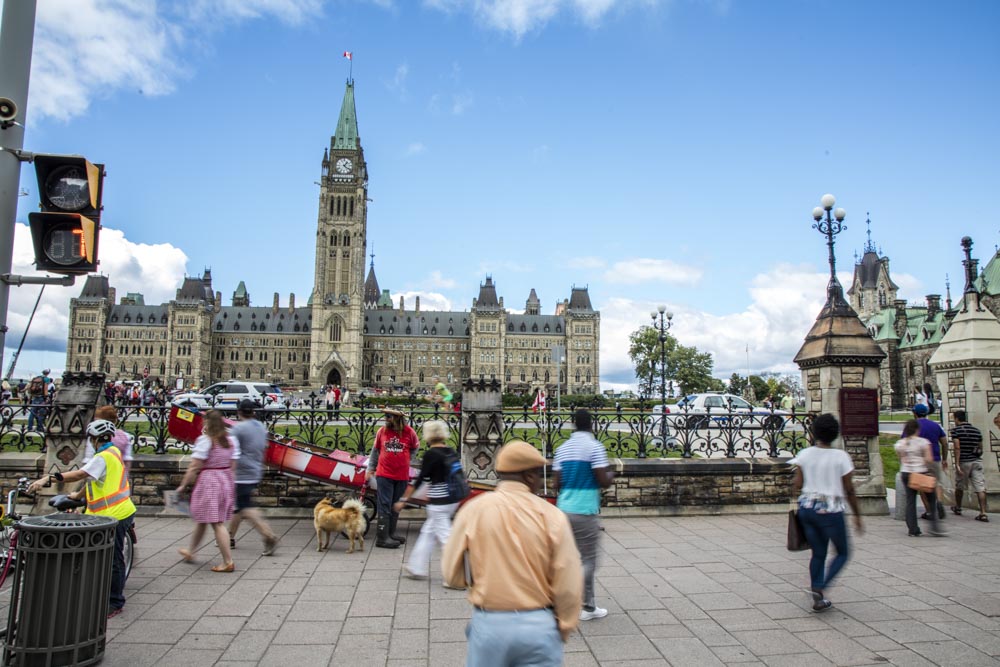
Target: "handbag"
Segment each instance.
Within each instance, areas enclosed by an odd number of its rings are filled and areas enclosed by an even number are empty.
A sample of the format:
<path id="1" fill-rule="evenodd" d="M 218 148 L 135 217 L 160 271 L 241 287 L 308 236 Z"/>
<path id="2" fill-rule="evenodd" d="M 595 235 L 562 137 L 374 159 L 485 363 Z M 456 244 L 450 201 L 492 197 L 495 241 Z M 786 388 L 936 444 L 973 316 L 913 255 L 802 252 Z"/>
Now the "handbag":
<path id="1" fill-rule="evenodd" d="M 909 477 L 907 483 L 908 488 L 923 493 L 929 493 L 934 491 L 936 487 L 936 481 L 934 477 L 930 475 L 921 473 L 908 473 Z"/>
<path id="2" fill-rule="evenodd" d="M 788 513 L 787 539 L 786 546 L 789 551 L 800 551 L 809 549 L 810 547 L 805 537 L 805 533 L 798 515 L 797 510 L 791 509 Z"/>

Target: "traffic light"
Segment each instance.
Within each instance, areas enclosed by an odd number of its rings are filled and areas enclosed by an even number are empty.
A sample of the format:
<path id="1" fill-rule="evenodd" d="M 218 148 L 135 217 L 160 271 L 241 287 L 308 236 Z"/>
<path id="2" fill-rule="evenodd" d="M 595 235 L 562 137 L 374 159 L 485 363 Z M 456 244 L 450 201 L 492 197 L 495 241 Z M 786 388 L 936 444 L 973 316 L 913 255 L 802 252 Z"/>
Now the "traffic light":
<path id="1" fill-rule="evenodd" d="M 98 246 L 104 171 L 102 164 L 93 164 L 81 156 L 36 154 L 34 158 L 41 212 L 28 214 L 34 249 L 36 266 L 39 270 L 62 274 L 82 274 L 96 271 L 98 264 Z"/>

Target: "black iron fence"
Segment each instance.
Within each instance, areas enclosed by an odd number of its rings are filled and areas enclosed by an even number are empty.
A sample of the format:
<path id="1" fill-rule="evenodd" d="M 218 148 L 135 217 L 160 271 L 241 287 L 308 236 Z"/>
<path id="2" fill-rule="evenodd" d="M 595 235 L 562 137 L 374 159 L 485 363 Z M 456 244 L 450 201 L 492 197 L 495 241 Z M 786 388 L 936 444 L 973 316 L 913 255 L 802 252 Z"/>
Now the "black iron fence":
<path id="1" fill-rule="evenodd" d="M 643 410 L 618 409 L 592 409 L 595 437 L 606 445 L 609 455 L 618 458 L 676 457 L 689 458 L 750 458 L 791 456 L 811 443 L 810 428 L 812 414 L 773 410 L 750 413 L 722 410 L 704 412 L 680 411 L 662 415 Z M 367 454 L 378 429 L 384 422 L 381 408 L 370 403 L 327 410 L 323 397 L 314 395 L 293 407 L 259 410 L 259 416 L 272 434 L 329 448 Z M 573 408 L 537 413 L 527 407 L 502 411 L 502 440 L 522 439 L 532 444 L 548 458 L 571 435 Z M 170 406 L 127 406 L 118 408 L 119 426 L 134 436 L 136 453 L 156 454 L 189 452 L 191 447 L 172 438 L 167 430 Z M 0 451 L 44 451 L 43 425 L 50 409 L 46 406 L 7 405 L 0 408 Z M 443 419 L 450 425 L 452 446 L 459 443 L 463 414 L 444 410 L 438 404 L 418 403 L 398 407 L 418 433 L 426 420 Z"/>

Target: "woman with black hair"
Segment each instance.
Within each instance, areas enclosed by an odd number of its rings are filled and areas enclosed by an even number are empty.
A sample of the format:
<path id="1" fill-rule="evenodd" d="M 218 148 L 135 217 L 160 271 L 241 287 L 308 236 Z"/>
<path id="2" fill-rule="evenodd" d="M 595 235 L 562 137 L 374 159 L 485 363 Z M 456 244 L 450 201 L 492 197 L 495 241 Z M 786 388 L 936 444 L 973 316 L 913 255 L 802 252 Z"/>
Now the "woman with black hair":
<path id="1" fill-rule="evenodd" d="M 815 445 L 804 449 L 789 462 L 796 466 L 792 487 L 798 495 L 798 516 L 812 552 L 809 568 L 814 612 L 824 612 L 833 606 L 825 596 L 824 591 L 847 562 L 849 555 L 848 539 L 845 518 L 845 509 L 848 504 L 854 515 L 855 530 L 860 534 L 863 528 L 852 478 L 854 467 L 850 457 L 844 450 L 833 448 L 832 444 L 839 435 L 839 424 L 832 414 L 822 414 L 814 420 L 811 429 Z M 830 541 L 834 546 L 837 555 L 826 568 L 826 558 Z"/>

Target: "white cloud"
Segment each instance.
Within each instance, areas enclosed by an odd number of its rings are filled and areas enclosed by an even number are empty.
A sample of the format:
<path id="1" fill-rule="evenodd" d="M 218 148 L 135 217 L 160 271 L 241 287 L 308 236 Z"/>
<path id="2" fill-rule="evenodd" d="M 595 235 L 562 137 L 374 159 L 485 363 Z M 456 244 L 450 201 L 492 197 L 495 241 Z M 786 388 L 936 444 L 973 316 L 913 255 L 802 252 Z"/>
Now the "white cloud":
<path id="1" fill-rule="evenodd" d="M 398 307 L 399 299 L 402 296 L 404 300 L 404 307 L 408 310 L 413 310 L 416 304 L 416 298 L 420 297 L 420 307 L 421 311 L 449 311 L 453 310 L 451 300 L 439 293 L 428 291 L 413 290 L 395 293 L 391 296 L 394 307 Z"/>
<path id="2" fill-rule="evenodd" d="M 684 284 L 689 285 L 696 284 L 702 278 L 702 269 L 677 263 L 670 260 L 643 258 L 636 258 L 617 262 L 604 274 L 604 279 L 611 283 L 635 284 L 647 282 L 663 282 L 673 284 Z"/>
<path id="3" fill-rule="evenodd" d="M 457 286 L 457 282 L 455 280 L 443 276 L 441 270 L 432 270 L 429 277 L 425 284 L 432 288 L 441 289 L 452 289 Z"/>
<path id="4" fill-rule="evenodd" d="M 456 93 L 452 97 L 452 104 L 451 111 L 453 115 L 462 115 L 466 110 L 472 106 L 474 100 L 473 96 L 470 92 Z"/>
<path id="5" fill-rule="evenodd" d="M 398 95 L 401 99 L 405 99 L 407 92 L 406 83 L 409 71 L 409 67 L 407 63 L 401 63 L 396 69 L 393 78 L 389 81 L 385 82 L 386 87 L 389 91 Z"/>
<path id="6" fill-rule="evenodd" d="M 506 272 L 528 273 L 534 270 L 530 265 L 523 264 L 509 260 L 483 260 L 480 264 L 479 272 L 482 274 L 499 275 Z"/>
<path id="7" fill-rule="evenodd" d="M 426 149 L 425 145 L 421 142 L 411 142 L 407 147 L 404 153 L 404 157 L 410 157 L 418 155 L 423 153 Z"/>
<path id="8" fill-rule="evenodd" d="M 164 95 L 174 91 L 177 82 L 187 71 L 186 52 L 198 36 L 234 21 L 274 18 L 294 26 L 320 13 L 324 0 L 197 0 L 179 9 L 171 3 L 158 3 L 154 0 L 57 0 L 38 3 L 29 95 L 30 118 L 50 117 L 65 121 L 86 112 L 95 96 L 109 96 L 122 89 L 145 95 Z"/>
<path id="9" fill-rule="evenodd" d="M 566 264 L 567 268 L 586 270 L 597 270 L 604 269 L 607 265 L 606 260 L 598 257 L 577 257 L 569 260 Z"/>
<path id="10" fill-rule="evenodd" d="M 105 227 L 101 230 L 99 252 L 101 273 L 108 276 L 119 298 L 127 292 L 143 292 L 147 304 L 158 304 L 172 299 L 183 278 L 187 257 L 181 250 L 169 244 L 150 245 L 129 241 L 120 230 Z M 79 295 L 87 276 L 81 275 L 75 285 L 69 287 L 47 286 L 25 343 L 25 349 L 56 351 L 65 351 L 69 322 L 69 299 Z M 6 343 L 8 347 L 16 347 L 23 333 L 38 293 L 39 286 L 11 287 Z M 45 275 L 36 271 L 33 264 L 34 256 L 30 232 L 25 224 L 16 224 L 12 272 L 23 275 Z"/>
<path id="11" fill-rule="evenodd" d="M 813 267 L 782 264 L 753 277 L 749 291 L 752 302 L 741 312 L 719 315 L 704 312 L 691 304 L 666 303 L 674 315 L 671 333 L 682 343 L 713 355 L 715 376 L 724 378 L 735 372 L 746 373 L 748 347 L 751 372 L 774 371 L 798 372 L 797 366 L 792 361 L 825 302 L 828 274 L 816 271 Z M 601 305 L 601 376 L 607 385 L 634 382 L 633 367 L 628 355 L 628 338 L 630 333 L 649 322 L 649 312 L 655 310 L 656 304 L 616 296 Z M 850 280 L 850 274 L 839 275 L 842 283 Z"/>
<path id="12" fill-rule="evenodd" d="M 450 13 L 454 13 L 463 10 L 470 12 L 482 23 L 492 28 L 509 33 L 518 38 L 529 32 L 541 29 L 561 12 L 572 14 L 591 27 L 597 27 L 603 18 L 615 7 L 627 7 L 633 5 L 655 6 L 661 4 L 661 0 L 424 0 L 425 6 Z"/>

